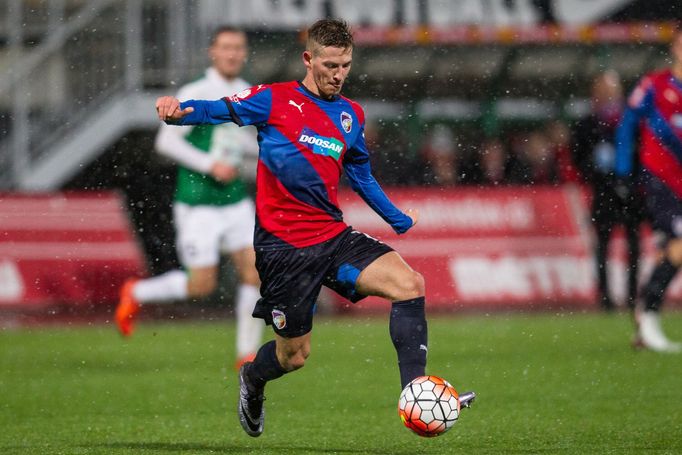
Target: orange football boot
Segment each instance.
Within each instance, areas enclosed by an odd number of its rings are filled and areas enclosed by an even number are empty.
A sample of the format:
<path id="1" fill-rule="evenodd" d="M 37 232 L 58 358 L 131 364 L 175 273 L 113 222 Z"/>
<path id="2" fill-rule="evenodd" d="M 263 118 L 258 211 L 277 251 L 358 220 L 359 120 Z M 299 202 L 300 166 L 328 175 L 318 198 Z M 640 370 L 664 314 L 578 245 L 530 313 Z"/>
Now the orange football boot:
<path id="1" fill-rule="evenodd" d="M 127 279 L 121 288 L 120 293 L 120 300 L 115 312 L 115 319 L 119 332 L 124 336 L 130 336 L 133 331 L 133 322 L 135 315 L 139 312 L 140 306 L 133 296 L 133 287 L 138 280 L 139 279 Z"/>
<path id="2" fill-rule="evenodd" d="M 237 360 L 235 364 L 235 371 L 239 371 L 242 365 L 247 362 L 253 362 L 257 354 L 253 353 L 252 353 L 239 358 Z"/>

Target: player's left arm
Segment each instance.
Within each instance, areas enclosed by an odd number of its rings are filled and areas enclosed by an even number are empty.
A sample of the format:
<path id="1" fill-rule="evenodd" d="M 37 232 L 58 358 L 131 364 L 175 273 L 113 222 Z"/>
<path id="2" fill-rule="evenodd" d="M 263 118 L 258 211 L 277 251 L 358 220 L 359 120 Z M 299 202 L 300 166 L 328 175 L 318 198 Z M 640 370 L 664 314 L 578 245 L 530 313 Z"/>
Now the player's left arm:
<path id="1" fill-rule="evenodd" d="M 416 224 L 418 217 L 417 210 L 409 210 L 405 214 L 393 204 L 384 192 L 372 174 L 369 159 L 369 154 L 365 144 L 363 131 L 361 131 L 355 143 L 352 147 L 348 149 L 344 158 L 344 169 L 354 191 L 359 194 L 366 203 L 400 235 Z"/>

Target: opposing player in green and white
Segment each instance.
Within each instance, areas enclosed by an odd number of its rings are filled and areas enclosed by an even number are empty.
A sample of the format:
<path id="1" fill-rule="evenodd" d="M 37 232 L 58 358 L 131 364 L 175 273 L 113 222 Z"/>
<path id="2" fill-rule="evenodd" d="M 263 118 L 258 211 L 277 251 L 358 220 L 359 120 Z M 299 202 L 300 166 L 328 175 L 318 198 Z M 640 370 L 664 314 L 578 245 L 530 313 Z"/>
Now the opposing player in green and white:
<path id="1" fill-rule="evenodd" d="M 163 124 L 160 128 L 155 145 L 158 152 L 174 160 L 178 165 L 177 189 L 175 194 L 174 215 L 178 256 L 185 270 L 175 270 L 147 279 L 130 279 L 123 285 L 115 317 L 120 332 L 126 336 L 132 334 L 134 318 L 141 306 L 148 302 L 161 303 L 206 296 L 216 290 L 220 253 L 228 253 L 238 272 L 240 282 L 236 300 L 237 340 L 237 365 L 253 358 L 260 345 L 264 323 L 251 315 L 258 298 L 260 281 L 255 266 L 253 239 L 255 215 L 253 202 L 247 195 L 244 177 L 254 178 L 258 151 L 255 127 L 241 128 L 234 124 L 177 127 Z M 214 99 L 230 94 L 236 94 L 252 86 L 239 77 L 247 56 L 247 37 L 241 30 L 222 26 L 214 32 L 209 49 L 212 64 L 203 77 L 182 87 L 176 96 L 180 99 Z"/>

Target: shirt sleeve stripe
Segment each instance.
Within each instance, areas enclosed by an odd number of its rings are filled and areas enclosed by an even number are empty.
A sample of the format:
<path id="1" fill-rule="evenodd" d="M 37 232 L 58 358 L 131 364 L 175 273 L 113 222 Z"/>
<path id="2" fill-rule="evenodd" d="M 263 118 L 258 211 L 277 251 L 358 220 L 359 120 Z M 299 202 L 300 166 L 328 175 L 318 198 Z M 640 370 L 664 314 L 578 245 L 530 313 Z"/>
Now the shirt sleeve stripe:
<path id="1" fill-rule="evenodd" d="M 223 98 L 223 100 L 227 106 L 229 112 L 232 119 L 237 125 L 241 127 L 244 126 L 244 123 L 234 109 L 231 102 L 226 98 Z"/>

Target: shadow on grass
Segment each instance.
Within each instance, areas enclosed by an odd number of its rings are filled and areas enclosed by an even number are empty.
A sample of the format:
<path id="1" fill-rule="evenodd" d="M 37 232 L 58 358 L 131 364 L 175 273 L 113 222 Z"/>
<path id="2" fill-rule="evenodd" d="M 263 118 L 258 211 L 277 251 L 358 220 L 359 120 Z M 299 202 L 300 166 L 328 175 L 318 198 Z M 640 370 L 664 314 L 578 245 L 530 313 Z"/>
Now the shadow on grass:
<path id="1" fill-rule="evenodd" d="M 279 444 L 271 446 L 263 445 L 257 447 L 245 445 L 223 444 L 215 444 L 184 442 L 113 442 L 80 446 L 84 448 L 127 449 L 132 451 L 145 450 L 153 450 L 175 452 L 186 452 L 195 453 L 203 451 L 214 453 L 222 453 L 226 454 L 251 452 L 268 451 L 279 454 L 297 454 L 302 452 L 351 454 L 356 453 L 381 455 L 410 454 L 414 453 L 413 451 L 397 452 L 395 450 L 366 448 L 350 449 L 352 448 L 340 448 L 318 447 L 314 445 L 306 446 L 294 446 L 282 447 L 286 444 Z"/>

